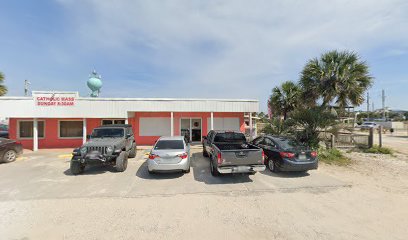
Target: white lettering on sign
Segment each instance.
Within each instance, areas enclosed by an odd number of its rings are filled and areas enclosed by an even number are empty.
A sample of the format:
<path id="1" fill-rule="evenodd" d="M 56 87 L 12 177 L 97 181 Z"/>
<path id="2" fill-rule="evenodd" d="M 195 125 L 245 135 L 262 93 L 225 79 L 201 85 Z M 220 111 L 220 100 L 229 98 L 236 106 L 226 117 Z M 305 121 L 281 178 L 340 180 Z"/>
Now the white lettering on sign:
<path id="1" fill-rule="evenodd" d="M 35 96 L 34 95 L 35 101 L 35 105 L 38 106 L 74 106 L 76 98 L 72 94 L 56 93 L 48 93 L 46 94 L 39 94 Z"/>

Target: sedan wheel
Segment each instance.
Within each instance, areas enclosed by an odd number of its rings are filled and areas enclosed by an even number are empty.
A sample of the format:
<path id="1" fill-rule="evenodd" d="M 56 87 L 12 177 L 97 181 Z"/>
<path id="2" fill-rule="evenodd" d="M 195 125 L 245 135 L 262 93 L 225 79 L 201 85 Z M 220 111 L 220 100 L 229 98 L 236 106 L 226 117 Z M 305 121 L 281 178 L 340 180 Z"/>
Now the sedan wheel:
<path id="1" fill-rule="evenodd" d="M 3 161 L 4 162 L 12 162 L 16 160 L 17 156 L 16 152 L 13 150 L 9 150 L 4 154 Z"/>
<path id="2" fill-rule="evenodd" d="M 269 159 L 268 162 L 268 167 L 271 172 L 277 172 L 278 170 L 276 166 L 274 161 L 271 159 Z"/>

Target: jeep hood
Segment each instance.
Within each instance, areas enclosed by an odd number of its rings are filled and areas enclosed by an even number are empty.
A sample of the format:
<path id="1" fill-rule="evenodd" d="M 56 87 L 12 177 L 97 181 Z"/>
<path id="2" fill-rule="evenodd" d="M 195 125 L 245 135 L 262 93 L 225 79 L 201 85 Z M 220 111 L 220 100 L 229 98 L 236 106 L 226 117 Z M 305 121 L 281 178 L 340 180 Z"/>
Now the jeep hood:
<path id="1" fill-rule="evenodd" d="M 116 146 L 121 145 L 124 141 L 124 139 L 122 138 L 94 138 L 96 139 L 91 139 L 82 146 L 86 147 L 90 146 L 95 147 L 101 147 L 112 146 Z"/>

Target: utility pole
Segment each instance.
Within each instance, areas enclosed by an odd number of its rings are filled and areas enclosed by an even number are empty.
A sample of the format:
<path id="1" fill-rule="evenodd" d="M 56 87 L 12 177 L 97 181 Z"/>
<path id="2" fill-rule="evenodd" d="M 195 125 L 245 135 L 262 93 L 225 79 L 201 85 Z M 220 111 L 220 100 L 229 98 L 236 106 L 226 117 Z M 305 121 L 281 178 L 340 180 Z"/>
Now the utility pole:
<path id="1" fill-rule="evenodd" d="M 27 80 L 25 80 L 24 83 L 24 96 L 28 96 L 28 93 L 29 89 L 28 89 L 30 84 L 32 84 Z"/>
<path id="2" fill-rule="evenodd" d="M 367 120 L 369 120 L 370 110 L 370 99 L 369 92 L 367 92 Z"/>
<path id="3" fill-rule="evenodd" d="M 385 90 L 383 88 L 382 93 L 382 103 L 383 113 L 383 117 L 384 121 L 386 121 L 385 102 L 385 98 L 386 98 L 385 94 Z"/>

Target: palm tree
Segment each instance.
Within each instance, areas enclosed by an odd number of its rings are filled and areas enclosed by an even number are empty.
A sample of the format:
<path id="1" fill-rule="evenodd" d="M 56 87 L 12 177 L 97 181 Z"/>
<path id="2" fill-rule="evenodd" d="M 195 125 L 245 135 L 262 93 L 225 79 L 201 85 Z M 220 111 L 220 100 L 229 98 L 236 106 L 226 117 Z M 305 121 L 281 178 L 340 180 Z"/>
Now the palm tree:
<path id="1" fill-rule="evenodd" d="M 365 62 L 360 60 L 359 56 L 353 52 L 345 51 L 339 52 L 335 50 L 325 53 L 318 59 L 316 58 L 309 61 L 304 68 L 301 74 L 300 84 L 303 89 L 302 100 L 310 105 L 316 105 L 318 101 L 322 102 L 321 106 L 326 106 L 334 101 L 338 106 L 343 107 L 350 105 L 359 106 L 364 102 L 364 93 L 372 84 L 373 79 L 369 74 L 369 67 Z"/>
<path id="2" fill-rule="evenodd" d="M 0 96 L 2 96 L 6 94 L 7 92 L 7 88 L 6 86 L 2 84 L 4 80 L 4 75 L 1 71 L 0 74 Z"/>
<path id="3" fill-rule="evenodd" d="M 272 109 L 273 113 L 283 116 L 284 120 L 288 119 L 287 118 L 287 114 L 292 111 L 298 106 L 300 94 L 301 94 L 301 90 L 298 85 L 291 81 L 286 81 L 279 87 L 274 87 L 272 90 L 272 94 L 268 102 L 269 107 Z"/>

